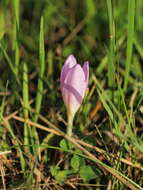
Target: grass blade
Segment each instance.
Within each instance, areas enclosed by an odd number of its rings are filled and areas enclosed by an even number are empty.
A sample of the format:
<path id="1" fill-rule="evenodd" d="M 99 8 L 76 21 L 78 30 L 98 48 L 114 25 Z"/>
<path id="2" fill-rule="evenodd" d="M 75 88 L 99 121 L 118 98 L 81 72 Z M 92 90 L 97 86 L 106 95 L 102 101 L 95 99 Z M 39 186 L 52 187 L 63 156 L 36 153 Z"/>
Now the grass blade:
<path id="1" fill-rule="evenodd" d="M 115 29 L 113 15 L 112 3 L 111 0 L 106 0 L 108 13 L 109 25 L 110 41 L 110 46 L 108 54 L 108 83 L 109 87 L 113 88 L 115 84 Z"/>
<path id="2" fill-rule="evenodd" d="M 19 46 L 19 36 L 18 38 L 19 32 L 19 20 L 20 4 L 20 0 L 14 0 L 13 2 L 14 10 L 14 14 L 15 12 L 14 16 L 14 20 L 13 33 L 14 37 L 13 38 L 13 47 L 15 51 L 15 71 L 18 76 L 19 66 L 20 59 Z"/>
<path id="3" fill-rule="evenodd" d="M 28 87 L 28 76 L 27 72 L 28 73 L 27 65 L 24 61 L 23 66 L 23 107 L 24 117 L 26 120 L 29 116 L 29 99 L 28 90 L 29 92 Z M 29 139 L 30 131 L 29 131 L 30 129 L 28 125 L 29 124 L 24 123 L 24 145 L 29 145 Z M 29 146 L 26 146 L 26 150 L 27 148 Z"/>
<path id="4" fill-rule="evenodd" d="M 41 17 L 40 28 L 40 35 L 39 44 L 40 42 L 39 47 L 39 57 L 40 59 L 39 70 L 38 87 L 37 91 L 36 100 L 35 112 L 34 121 L 37 122 L 41 107 L 43 95 L 43 79 L 45 68 L 45 58 L 44 41 L 44 32 L 43 21 L 43 17 Z M 39 144 L 39 140 L 38 135 L 35 128 L 32 128 L 32 133 L 33 139 L 35 139 L 36 144 L 40 145 Z M 34 153 L 37 153 L 37 151 L 34 146 L 33 149 Z M 39 159 L 40 157 L 40 152 L 39 154 Z"/>
<path id="5" fill-rule="evenodd" d="M 133 43 L 134 35 L 134 27 L 135 11 L 135 0 L 128 0 L 128 25 L 127 40 L 127 54 L 125 66 L 126 67 L 125 72 L 124 88 L 124 91 L 126 91 L 129 80 L 129 76 L 131 64 L 132 56 Z"/>
<path id="6" fill-rule="evenodd" d="M 0 42 L 0 49 L 1 49 L 4 56 L 11 70 L 15 77 L 18 84 L 20 85 L 20 81 L 16 73 L 15 67 L 14 67 L 12 62 L 6 51 Z"/>
<path id="7" fill-rule="evenodd" d="M 36 113 L 34 119 L 34 121 L 37 121 L 39 112 L 40 112 L 42 100 L 43 94 L 43 79 L 45 68 L 45 57 L 44 42 L 44 34 L 43 21 L 43 17 L 41 17 L 40 30 L 40 44 L 39 51 L 40 63 L 39 70 L 40 68 L 39 72 L 38 87 L 36 99 L 36 109 L 35 107 Z"/>

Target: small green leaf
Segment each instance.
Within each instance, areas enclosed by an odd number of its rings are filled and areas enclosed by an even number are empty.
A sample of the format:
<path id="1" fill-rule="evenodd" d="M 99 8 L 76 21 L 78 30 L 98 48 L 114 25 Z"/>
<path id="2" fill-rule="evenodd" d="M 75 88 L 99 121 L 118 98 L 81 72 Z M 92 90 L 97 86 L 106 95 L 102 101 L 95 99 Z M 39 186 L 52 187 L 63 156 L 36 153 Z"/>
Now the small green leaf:
<path id="1" fill-rule="evenodd" d="M 66 140 L 64 139 L 63 138 L 60 142 L 60 147 L 64 150 L 69 150 L 74 146 Z"/>
<path id="2" fill-rule="evenodd" d="M 52 175 L 52 176 L 56 176 L 60 168 L 57 166 L 52 166 L 50 167 L 50 171 Z"/>
<path id="3" fill-rule="evenodd" d="M 80 171 L 79 172 L 81 177 L 84 181 L 88 181 L 97 177 L 97 173 L 96 175 L 95 173 L 91 166 L 87 165 L 83 165 L 85 166 L 80 167 Z"/>
<path id="4" fill-rule="evenodd" d="M 51 166 L 50 169 L 52 176 L 56 179 L 58 183 L 62 185 L 69 175 L 74 174 L 75 174 L 75 171 L 73 170 L 59 170 L 61 169 L 57 166 Z"/>
<path id="5" fill-rule="evenodd" d="M 74 155 L 71 160 L 71 164 L 70 162 L 71 165 L 74 170 L 78 170 L 80 165 L 80 157 L 76 155 Z"/>
<path id="6" fill-rule="evenodd" d="M 63 171 L 59 171 L 55 177 L 54 175 L 55 179 L 60 183 L 58 184 L 63 184 L 65 180 L 66 180 L 69 173 L 67 172 L 69 171 L 64 170 Z"/>
<path id="7" fill-rule="evenodd" d="M 72 168 L 76 171 L 79 171 L 80 166 L 84 165 L 85 163 L 84 164 L 84 159 L 81 157 L 75 154 L 72 158 L 71 160 L 71 164 L 70 162 Z"/>

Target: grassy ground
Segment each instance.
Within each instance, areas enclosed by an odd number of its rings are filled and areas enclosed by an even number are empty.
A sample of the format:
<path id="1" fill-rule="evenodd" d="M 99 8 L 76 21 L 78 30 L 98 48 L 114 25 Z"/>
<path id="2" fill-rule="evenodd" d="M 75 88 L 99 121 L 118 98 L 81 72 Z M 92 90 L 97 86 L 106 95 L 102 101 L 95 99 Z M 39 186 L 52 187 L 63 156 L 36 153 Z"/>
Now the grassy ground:
<path id="1" fill-rule="evenodd" d="M 143 4 L 142 0 L 67 0 L 0 0 L 0 73 L 1 77 L 0 84 L 0 189 L 3 190 L 31 190 L 29 189 L 37 190 L 41 189 L 54 190 L 68 190 L 72 189 L 87 190 L 125 190 L 130 189 L 134 190 L 143 189 L 143 108 L 142 104 L 143 100 L 143 69 L 142 65 L 143 61 Z M 78 62 L 82 64 L 87 59 L 90 63 L 90 73 L 89 88 L 83 103 L 75 118 L 74 123 L 73 136 L 69 138 L 66 134 L 67 121 L 66 114 L 66 110 L 61 96 L 59 79 L 61 70 L 65 60 L 69 54 L 74 54 L 77 58 Z M 65 169 L 65 160 L 69 161 L 69 167 Z"/>

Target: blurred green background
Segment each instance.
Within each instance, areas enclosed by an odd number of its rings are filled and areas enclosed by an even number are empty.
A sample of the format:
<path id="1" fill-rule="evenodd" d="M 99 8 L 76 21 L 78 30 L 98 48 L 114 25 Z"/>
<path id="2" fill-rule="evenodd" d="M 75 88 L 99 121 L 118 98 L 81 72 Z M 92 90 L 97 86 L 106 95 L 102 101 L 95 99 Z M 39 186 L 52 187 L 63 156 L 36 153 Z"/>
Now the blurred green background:
<path id="1" fill-rule="evenodd" d="M 103 62 L 108 62 L 104 59 L 108 53 L 109 49 L 110 34 L 109 29 L 108 13 L 106 1 L 92 0 L 85 0 L 81 2 L 74 0 L 65 1 L 51 0 L 34 1 L 30 0 L 15 0 L 11 1 L 7 0 L 2 0 L 0 4 L 0 34 L 1 44 L 10 57 L 12 63 L 16 62 L 15 57 L 16 41 L 18 41 L 19 53 L 19 59 L 29 62 L 29 71 L 33 70 L 33 68 L 37 68 L 38 61 L 40 20 L 42 14 L 44 18 L 44 25 L 45 47 L 47 69 L 49 74 L 53 75 L 57 78 L 62 64 L 67 56 L 72 53 L 78 58 L 79 62 L 83 62 L 83 60 L 89 60 L 95 73 L 100 74 L 100 77 L 105 77 L 104 73 L 99 71 L 102 69 L 107 70 L 107 64 L 100 64 Z M 119 48 L 115 56 L 117 61 L 121 67 L 125 67 L 127 37 L 128 9 L 128 1 L 118 0 L 112 0 L 113 10 L 113 16 L 115 27 L 115 40 L 116 44 Z M 142 58 L 142 47 L 140 51 L 138 46 L 142 46 L 142 42 L 143 8 L 143 4 L 141 0 L 136 1 L 135 16 L 135 48 L 138 48 L 134 52 L 135 60 Z M 1 64 L 1 68 L 2 76 L 7 74 L 2 72 L 7 65 L 2 52 L 0 56 Z M 136 68 L 133 61 L 132 68 L 133 66 L 132 72 L 136 75 L 141 75 L 138 70 L 136 74 Z M 53 60 L 53 65 L 48 64 L 48 58 Z M 103 65 L 103 69 L 101 65 Z"/>

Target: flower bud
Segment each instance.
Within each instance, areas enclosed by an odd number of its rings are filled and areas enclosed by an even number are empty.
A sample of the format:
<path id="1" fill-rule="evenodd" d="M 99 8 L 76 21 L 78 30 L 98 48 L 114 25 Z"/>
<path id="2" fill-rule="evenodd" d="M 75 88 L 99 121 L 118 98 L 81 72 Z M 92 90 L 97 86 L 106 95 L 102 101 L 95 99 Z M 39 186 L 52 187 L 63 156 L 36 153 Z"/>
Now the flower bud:
<path id="1" fill-rule="evenodd" d="M 87 62 L 85 62 L 82 68 L 77 62 L 74 56 L 72 55 L 70 55 L 65 62 L 61 72 L 60 82 L 60 86 L 64 102 L 67 109 L 68 114 L 73 118 L 75 114 L 79 108 L 83 100 L 88 83 L 89 73 L 89 63 Z"/>

